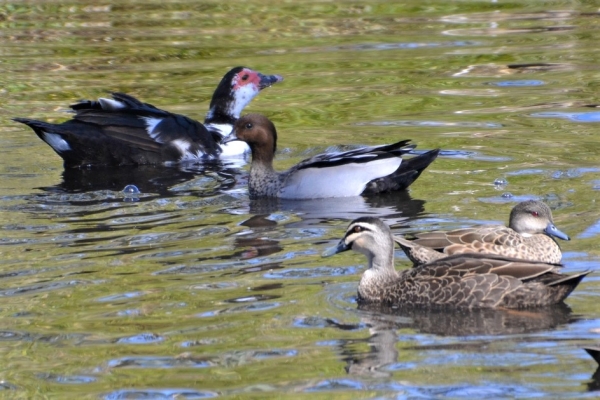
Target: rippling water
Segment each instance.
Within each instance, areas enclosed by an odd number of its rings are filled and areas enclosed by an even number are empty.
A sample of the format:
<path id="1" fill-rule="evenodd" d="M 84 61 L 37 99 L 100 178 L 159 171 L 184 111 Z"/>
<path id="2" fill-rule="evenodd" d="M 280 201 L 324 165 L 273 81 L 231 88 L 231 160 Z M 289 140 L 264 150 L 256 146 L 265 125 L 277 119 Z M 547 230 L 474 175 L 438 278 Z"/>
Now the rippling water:
<path id="1" fill-rule="evenodd" d="M 542 310 L 388 314 L 379 310 L 358 309 L 353 295 L 365 261 L 354 253 L 323 260 L 319 253 L 341 236 L 349 220 L 364 214 L 381 216 L 400 233 L 505 221 L 515 201 L 540 198 L 552 206 L 557 225 L 574 239 L 562 244 L 567 271 L 598 270 L 600 215 L 596 202 L 600 188 L 597 76 L 598 10 L 593 3 L 557 2 L 367 2 L 267 2 L 127 1 L 92 5 L 60 1 L 4 2 L 1 6 L 0 209 L 0 398 L 101 398 L 110 399 L 298 396 L 354 398 L 449 398 L 596 397 L 600 386 L 595 363 L 580 347 L 600 343 L 599 279 L 593 272 L 561 306 Z M 291 202 L 249 201 L 245 187 L 247 168 L 163 168 L 148 166 L 116 170 L 64 171 L 59 157 L 26 128 L 9 120 L 16 116 L 63 121 L 68 104 L 114 91 L 128 92 L 161 108 L 203 119 L 212 92 L 223 74 L 236 64 L 285 76 L 285 81 L 263 92 L 247 109 L 268 115 L 278 127 L 280 143 L 277 166 L 282 169 L 308 156 L 345 145 L 386 143 L 411 137 L 421 150 L 442 147 L 442 155 L 406 193 L 369 198 Z M 398 267 L 408 266 L 406 258 L 398 253 Z M 122 192 L 131 183 L 142 193 Z"/>

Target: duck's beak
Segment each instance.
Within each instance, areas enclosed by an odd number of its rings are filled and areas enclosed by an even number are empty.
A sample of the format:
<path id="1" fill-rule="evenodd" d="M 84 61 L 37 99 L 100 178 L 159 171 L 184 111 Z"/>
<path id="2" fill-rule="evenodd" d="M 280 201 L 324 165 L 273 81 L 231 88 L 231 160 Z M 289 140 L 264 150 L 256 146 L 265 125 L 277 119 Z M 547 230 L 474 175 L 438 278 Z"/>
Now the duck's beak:
<path id="1" fill-rule="evenodd" d="M 230 134 L 226 136 L 221 140 L 221 144 L 223 144 L 234 141 L 239 140 L 237 136 L 236 135 L 235 128 Z"/>
<path id="2" fill-rule="evenodd" d="M 259 79 L 260 79 L 259 84 L 259 89 L 261 90 L 270 86 L 276 83 L 283 81 L 283 77 L 279 75 L 264 75 L 260 73 L 258 73 Z"/>
<path id="3" fill-rule="evenodd" d="M 341 252 L 346 251 L 352 249 L 350 248 L 352 247 L 347 244 L 346 244 L 344 239 L 343 239 L 335 246 L 331 247 L 327 249 L 322 253 L 322 257 L 329 257 Z"/>
<path id="4" fill-rule="evenodd" d="M 550 222 L 545 229 L 545 233 L 550 236 L 553 236 L 563 240 L 569 241 L 570 237 L 566 234 L 558 229 L 552 222 Z"/>

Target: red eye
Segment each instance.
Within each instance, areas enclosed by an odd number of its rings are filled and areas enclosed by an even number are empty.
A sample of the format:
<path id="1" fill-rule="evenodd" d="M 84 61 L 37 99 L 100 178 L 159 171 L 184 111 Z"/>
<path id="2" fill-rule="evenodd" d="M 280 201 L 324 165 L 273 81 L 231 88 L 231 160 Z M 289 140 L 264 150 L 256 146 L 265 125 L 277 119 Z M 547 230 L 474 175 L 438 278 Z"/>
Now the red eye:
<path id="1" fill-rule="evenodd" d="M 532 210 L 531 215 L 535 217 L 539 217 L 539 213 L 537 211 L 533 211 Z"/>

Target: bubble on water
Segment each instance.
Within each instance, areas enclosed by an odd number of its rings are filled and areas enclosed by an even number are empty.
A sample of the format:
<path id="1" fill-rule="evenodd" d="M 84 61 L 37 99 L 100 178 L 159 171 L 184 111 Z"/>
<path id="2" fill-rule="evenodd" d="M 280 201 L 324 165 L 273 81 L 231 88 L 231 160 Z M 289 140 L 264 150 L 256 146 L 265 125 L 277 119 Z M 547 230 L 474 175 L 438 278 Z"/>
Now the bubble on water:
<path id="1" fill-rule="evenodd" d="M 501 186 L 506 186 L 508 185 L 508 181 L 504 178 L 498 178 L 494 180 L 494 184 L 496 187 Z"/>
<path id="2" fill-rule="evenodd" d="M 141 192 L 137 187 L 137 186 L 131 184 L 126 186 L 125 187 L 122 192 L 123 192 L 124 196 L 124 201 L 129 202 L 131 202 L 139 200 L 139 194 L 141 194 Z"/>
<path id="3" fill-rule="evenodd" d="M 141 193 L 139 189 L 134 185 L 128 185 L 123 189 L 123 193 L 126 194 L 139 194 Z"/>
<path id="4" fill-rule="evenodd" d="M 508 192 L 504 192 L 501 197 L 504 198 L 512 198 L 514 195 L 512 193 Z"/>

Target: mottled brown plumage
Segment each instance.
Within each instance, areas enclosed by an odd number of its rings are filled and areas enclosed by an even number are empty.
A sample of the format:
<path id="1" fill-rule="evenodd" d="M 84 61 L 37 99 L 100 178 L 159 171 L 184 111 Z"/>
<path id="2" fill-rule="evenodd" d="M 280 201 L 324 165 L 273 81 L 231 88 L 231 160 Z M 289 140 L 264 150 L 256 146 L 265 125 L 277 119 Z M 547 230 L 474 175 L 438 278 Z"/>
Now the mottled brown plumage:
<path id="1" fill-rule="evenodd" d="M 500 225 L 491 225 L 467 228 L 444 232 L 435 232 L 421 233 L 410 239 L 399 237 L 393 238 L 416 266 L 455 254 L 476 253 L 494 254 L 526 260 L 539 261 L 549 263 L 560 263 L 562 256 L 560 248 L 553 237 L 569 240 L 568 236 L 557 229 L 553 222 L 550 208 L 544 203 L 532 200 L 519 203 L 511 211 L 508 227 Z"/>
<path id="2" fill-rule="evenodd" d="M 369 268 L 363 274 L 358 287 L 358 303 L 374 303 L 398 307 L 407 306 L 469 308 L 521 308 L 545 306 L 561 302 L 570 294 L 588 272 L 571 275 L 566 275 L 556 272 L 557 265 L 484 254 L 458 254 L 438 260 L 410 269 L 399 272 L 394 269 L 394 241 L 390 230 L 381 220 L 370 217 L 363 217 L 353 221 L 349 226 L 345 236 L 336 247 L 325 252 L 324 256 L 351 249 L 363 254 L 368 258 Z"/>

